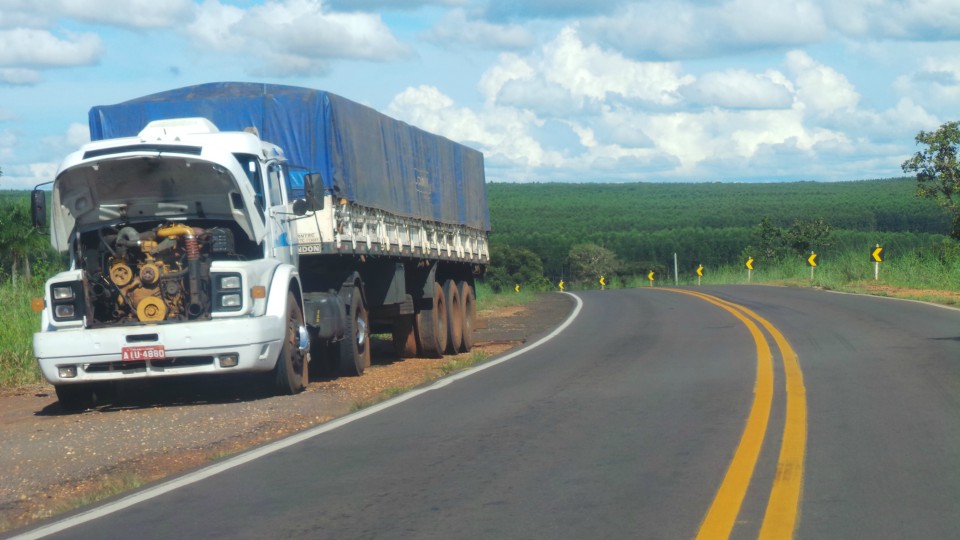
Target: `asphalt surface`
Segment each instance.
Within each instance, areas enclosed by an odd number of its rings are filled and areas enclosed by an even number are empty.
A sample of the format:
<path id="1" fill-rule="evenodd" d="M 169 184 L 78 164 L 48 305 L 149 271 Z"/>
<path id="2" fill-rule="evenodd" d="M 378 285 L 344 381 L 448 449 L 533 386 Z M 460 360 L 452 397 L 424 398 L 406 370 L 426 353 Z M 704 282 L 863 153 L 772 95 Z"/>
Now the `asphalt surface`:
<path id="1" fill-rule="evenodd" d="M 740 443 L 757 383 L 758 347 L 744 325 L 729 313 L 696 297 L 658 289 L 578 293 L 584 304 L 575 321 L 555 338 L 509 361 L 430 390 L 391 407 L 225 471 L 62 531 L 56 538 L 161 538 L 184 537 L 249 538 L 694 538 Z M 796 533 L 797 538 L 957 538 L 960 530 L 960 312 L 917 303 L 799 289 L 745 286 L 697 289 L 753 310 L 780 330 L 797 353 L 805 382 L 807 439 Z M 757 538 L 770 489 L 780 480 L 777 461 L 784 424 L 784 372 L 777 357 L 769 427 L 731 537 Z"/>

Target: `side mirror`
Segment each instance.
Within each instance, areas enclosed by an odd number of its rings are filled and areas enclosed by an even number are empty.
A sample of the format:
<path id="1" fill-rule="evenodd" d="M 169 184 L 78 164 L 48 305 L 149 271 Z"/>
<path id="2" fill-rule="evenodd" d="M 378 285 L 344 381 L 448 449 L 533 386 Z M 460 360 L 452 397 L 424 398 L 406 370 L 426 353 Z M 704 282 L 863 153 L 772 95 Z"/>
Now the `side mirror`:
<path id="1" fill-rule="evenodd" d="M 45 192 L 35 188 L 31 193 L 31 211 L 33 226 L 36 228 L 43 228 L 47 226 L 47 219 L 46 196 Z"/>
<path id="2" fill-rule="evenodd" d="M 324 207 L 324 193 L 323 178 L 321 173 L 310 173 L 304 176 L 304 185 L 306 202 L 311 210 L 322 210 Z"/>

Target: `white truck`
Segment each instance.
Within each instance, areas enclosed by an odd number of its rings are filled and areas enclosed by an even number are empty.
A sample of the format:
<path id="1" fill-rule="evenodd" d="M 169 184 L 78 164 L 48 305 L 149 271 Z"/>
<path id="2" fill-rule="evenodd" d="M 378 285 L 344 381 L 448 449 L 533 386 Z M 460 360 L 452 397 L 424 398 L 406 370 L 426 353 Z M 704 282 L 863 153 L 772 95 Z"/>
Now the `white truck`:
<path id="1" fill-rule="evenodd" d="M 391 332 L 397 354 L 435 356 L 471 350 L 475 308 L 474 278 L 482 274 L 489 260 L 487 240 L 489 221 L 481 153 L 327 92 L 287 86 L 244 83 L 211 83 L 156 94 L 90 110 L 91 142 L 65 158 L 54 179 L 49 214 L 44 192 L 35 189 L 32 199 L 35 226 L 49 226 L 53 247 L 70 254 L 70 268 L 46 282 L 40 331 L 34 335 L 33 350 L 45 378 L 54 385 L 62 407 L 80 411 L 102 400 L 115 386 L 134 379 L 255 372 L 279 394 L 294 394 L 306 387 L 311 369 L 359 376 L 370 363 L 370 333 Z"/>

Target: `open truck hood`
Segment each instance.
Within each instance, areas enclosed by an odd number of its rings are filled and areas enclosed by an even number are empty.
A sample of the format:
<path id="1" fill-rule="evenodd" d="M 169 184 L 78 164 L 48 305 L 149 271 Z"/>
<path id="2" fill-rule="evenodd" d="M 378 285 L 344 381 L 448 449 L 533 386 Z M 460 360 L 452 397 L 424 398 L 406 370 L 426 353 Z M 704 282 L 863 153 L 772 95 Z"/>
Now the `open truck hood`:
<path id="1" fill-rule="evenodd" d="M 68 249 L 70 236 L 76 229 L 86 229 L 101 223 L 131 220 L 233 219 L 256 242 L 262 242 L 265 232 L 262 216 L 257 210 L 253 188 L 239 164 L 230 153 L 214 149 L 188 146 L 164 146 L 133 139 L 129 146 L 110 147 L 94 143 L 66 157 L 54 182 L 51 213 L 51 240 L 54 247 L 62 252 Z"/>

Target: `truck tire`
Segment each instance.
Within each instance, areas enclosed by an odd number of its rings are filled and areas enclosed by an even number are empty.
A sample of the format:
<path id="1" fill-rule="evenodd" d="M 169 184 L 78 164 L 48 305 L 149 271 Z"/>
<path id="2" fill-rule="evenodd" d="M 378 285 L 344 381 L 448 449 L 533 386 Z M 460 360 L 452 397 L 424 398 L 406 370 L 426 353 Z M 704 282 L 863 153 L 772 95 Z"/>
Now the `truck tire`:
<path id="1" fill-rule="evenodd" d="M 447 346 L 444 353 L 451 354 L 457 354 L 462 344 L 462 326 L 463 316 L 461 300 L 456 282 L 449 278 L 444 284 L 444 293 L 447 304 Z"/>
<path id="2" fill-rule="evenodd" d="M 400 316 L 395 321 L 392 333 L 392 338 L 394 351 L 399 358 L 411 358 L 416 356 L 418 352 L 416 335 L 415 330 L 415 321 L 413 316 Z"/>
<path id="3" fill-rule="evenodd" d="M 275 393 L 279 395 L 292 395 L 303 391 L 309 379 L 309 367 L 307 356 L 299 347 L 299 329 L 303 324 L 303 318 L 302 311 L 293 293 L 288 293 L 287 302 L 287 320 L 284 338 L 280 354 L 272 373 Z"/>
<path id="4" fill-rule="evenodd" d="M 462 281 L 458 284 L 461 306 L 463 314 L 462 319 L 462 340 L 460 348 L 460 352 L 470 352 L 474 344 L 473 334 L 473 330 L 476 318 L 476 298 L 473 288 L 468 281 Z"/>
<path id="5" fill-rule="evenodd" d="M 446 349 L 447 341 L 447 323 L 446 304 L 442 287 L 435 282 L 432 303 L 430 309 L 422 309 L 417 313 L 416 326 L 418 346 L 422 355 L 429 358 L 441 358 Z"/>
<path id="6" fill-rule="evenodd" d="M 368 332 L 369 328 L 368 312 L 363 304 L 359 289 L 355 288 L 351 296 L 350 310 L 346 321 L 344 337 L 339 343 L 339 369 L 342 375 L 357 376 L 362 375 L 364 371 L 370 364 L 369 336 Z"/>

